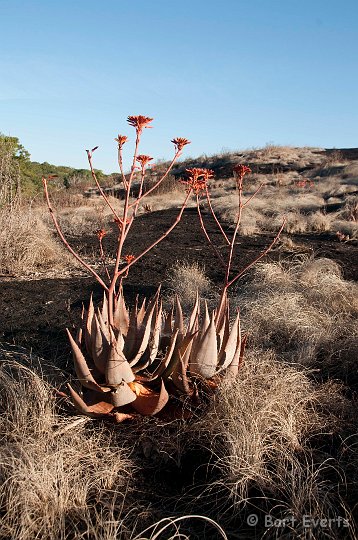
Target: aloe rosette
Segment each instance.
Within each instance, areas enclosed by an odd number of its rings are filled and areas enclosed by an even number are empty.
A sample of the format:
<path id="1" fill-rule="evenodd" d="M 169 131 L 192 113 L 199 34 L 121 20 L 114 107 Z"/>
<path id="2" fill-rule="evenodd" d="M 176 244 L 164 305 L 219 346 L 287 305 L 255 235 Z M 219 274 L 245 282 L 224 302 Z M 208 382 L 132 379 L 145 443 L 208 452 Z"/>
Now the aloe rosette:
<path id="1" fill-rule="evenodd" d="M 67 330 L 72 350 L 77 378 L 82 387 L 81 394 L 69 386 L 74 405 L 81 413 L 96 417 L 113 417 L 117 422 L 138 415 L 180 414 L 184 403 L 187 414 L 200 400 L 200 389 L 206 388 L 213 392 L 223 378 L 235 376 L 242 362 L 246 338 L 241 335 L 239 312 L 230 328 L 228 298 L 224 299 L 219 309 L 210 313 L 206 302 L 201 316 L 198 296 L 186 325 L 178 296 L 171 310 L 164 315 L 159 290 L 148 303 L 145 299 L 139 307 L 137 300 L 129 313 L 121 290 L 116 298 L 113 315 L 113 324 L 109 323 L 109 306 L 105 294 L 101 309 L 95 310 L 92 297 L 87 310 L 82 313 L 82 325 L 75 337 Z"/>

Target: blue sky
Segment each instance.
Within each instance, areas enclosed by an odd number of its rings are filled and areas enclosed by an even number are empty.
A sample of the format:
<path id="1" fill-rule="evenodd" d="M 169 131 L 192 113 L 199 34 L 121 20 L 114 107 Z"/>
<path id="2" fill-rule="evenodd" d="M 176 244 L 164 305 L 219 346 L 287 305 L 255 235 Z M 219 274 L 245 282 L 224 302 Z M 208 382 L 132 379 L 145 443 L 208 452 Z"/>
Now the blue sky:
<path id="1" fill-rule="evenodd" d="M 0 132 L 17 136 L 31 154 L 33 160 L 82 167 L 87 167 L 84 149 L 98 144 L 95 166 L 108 172 L 116 170 L 116 147 L 113 139 L 119 133 L 129 135 L 132 141 L 134 133 L 126 123 L 127 115 L 142 114 L 154 117 L 153 130 L 145 130 L 141 151 L 157 159 L 170 157 L 172 153 L 171 137 L 184 136 L 193 141 L 185 155 L 211 154 L 223 150 L 263 146 L 267 143 L 302 146 L 341 147 L 358 146 L 358 2 L 354 0 L 337 1 L 329 0 L 220 0 L 106 0 L 101 2 L 90 0 L 0 0 L 0 27 L 2 42 L 0 57 Z"/>

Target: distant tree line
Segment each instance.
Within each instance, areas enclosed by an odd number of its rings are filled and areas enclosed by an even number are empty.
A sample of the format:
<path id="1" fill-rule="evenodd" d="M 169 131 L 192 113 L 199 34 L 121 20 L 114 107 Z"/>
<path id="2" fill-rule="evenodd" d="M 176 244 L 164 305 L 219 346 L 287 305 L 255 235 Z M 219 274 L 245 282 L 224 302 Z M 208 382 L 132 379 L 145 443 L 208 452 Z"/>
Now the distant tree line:
<path id="1" fill-rule="evenodd" d="M 33 197 L 42 190 L 42 176 L 57 175 L 57 178 L 53 181 L 52 185 L 59 189 L 66 189 L 81 190 L 92 183 L 91 172 L 85 169 L 79 169 L 63 166 L 56 166 L 46 162 L 40 163 L 31 161 L 30 154 L 23 146 L 17 137 L 12 137 L 4 135 L 0 133 L 0 205 L 13 202 L 17 198 L 21 197 L 26 198 Z M 105 183 L 111 179 L 101 171 L 96 169 L 97 178 Z"/>

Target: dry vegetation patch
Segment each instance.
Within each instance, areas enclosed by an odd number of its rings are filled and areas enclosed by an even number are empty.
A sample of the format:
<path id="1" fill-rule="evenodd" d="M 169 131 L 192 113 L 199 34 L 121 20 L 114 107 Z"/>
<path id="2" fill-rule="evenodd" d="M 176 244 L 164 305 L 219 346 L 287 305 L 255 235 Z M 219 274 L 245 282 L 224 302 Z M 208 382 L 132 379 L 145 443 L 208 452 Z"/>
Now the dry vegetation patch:
<path id="1" fill-rule="evenodd" d="M 219 471 L 218 478 L 204 489 L 202 496 L 210 504 L 215 504 L 217 512 L 229 523 L 235 521 L 240 513 L 262 512 L 282 519 L 292 515 L 295 523 L 290 537 L 295 538 L 304 533 L 311 538 L 319 538 L 322 530 L 304 530 L 302 520 L 304 515 L 326 518 L 341 514 L 345 503 L 340 498 L 338 487 L 331 489 L 326 482 L 329 468 L 339 468 L 338 463 L 325 463 L 325 456 L 315 454 L 310 441 L 315 435 L 324 433 L 326 429 L 339 432 L 342 417 L 349 413 L 349 404 L 340 395 L 339 388 L 332 384 L 315 386 L 303 371 L 276 360 L 273 353 L 255 350 L 249 354 L 240 376 L 234 384 L 220 389 L 217 399 L 206 415 L 195 426 L 195 437 L 204 439 L 217 459 L 215 466 Z M 284 526 L 279 530 L 266 530 L 265 536 L 272 537 L 284 531 Z"/>
<path id="2" fill-rule="evenodd" d="M 0 387 L 0 425 L 2 437 L 0 452 L 0 538 L 10 538 L 21 540 L 37 538 L 45 540 L 86 537 L 100 539 L 108 538 L 109 525 L 106 521 L 116 518 L 118 528 L 123 519 L 122 513 L 130 511 L 125 500 L 128 494 L 128 484 L 133 473 L 133 464 L 125 455 L 124 448 L 113 444 L 111 432 L 98 426 L 91 428 L 90 421 L 60 414 L 56 409 L 53 387 L 44 381 L 31 367 L 18 362 L 14 354 L 1 350 Z M 124 524 L 120 529 L 125 530 Z"/>
<path id="3" fill-rule="evenodd" d="M 73 264 L 67 253 L 62 247 L 58 241 L 54 239 L 43 221 L 36 212 L 24 207 L 17 207 L 13 208 L 4 208 L 0 210 L 0 272 L 4 274 L 21 275 L 25 275 L 40 271 L 53 270 L 63 270 Z"/>
<path id="4" fill-rule="evenodd" d="M 300 258 L 297 263 L 286 266 L 276 263 L 261 264 L 256 267 L 250 281 L 239 294 L 238 303 L 241 307 L 246 328 L 250 334 L 250 340 L 255 346 L 273 348 L 278 356 L 290 362 L 319 367 L 325 376 L 332 371 L 353 386 L 356 379 L 355 355 L 358 332 L 357 318 L 358 312 L 358 287 L 356 283 L 343 280 L 340 268 L 335 262 L 325 259 Z"/>

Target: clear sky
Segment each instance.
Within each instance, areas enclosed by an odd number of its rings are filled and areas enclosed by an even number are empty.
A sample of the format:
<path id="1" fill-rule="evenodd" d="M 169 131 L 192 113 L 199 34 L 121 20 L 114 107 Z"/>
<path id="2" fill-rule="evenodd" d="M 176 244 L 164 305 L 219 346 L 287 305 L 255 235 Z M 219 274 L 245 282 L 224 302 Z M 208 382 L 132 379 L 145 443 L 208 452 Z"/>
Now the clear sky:
<path id="1" fill-rule="evenodd" d="M 185 155 L 211 154 L 223 150 L 263 146 L 267 143 L 302 146 L 339 147 L 358 147 L 358 0 L 114 0 L 0 0 L 0 132 L 17 136 L 35 161 L 86 167 L 85 148 L 100 145 L 95 157 L 95 166 L 107 172 L 116 170 L 116 150 L 114 138 L 118 133 L 129 135 L 133 141 L 134 130 L 125 124 L 127 115 L 141 114 L 154 117 L 153 130 L 145 130 L 141 151 L 156 158 L 170 158 L 172 151 L 171 137 L 184 136 L 193 141 Z"/>

